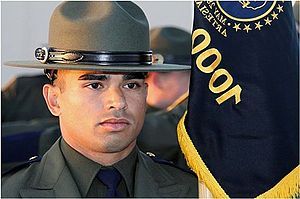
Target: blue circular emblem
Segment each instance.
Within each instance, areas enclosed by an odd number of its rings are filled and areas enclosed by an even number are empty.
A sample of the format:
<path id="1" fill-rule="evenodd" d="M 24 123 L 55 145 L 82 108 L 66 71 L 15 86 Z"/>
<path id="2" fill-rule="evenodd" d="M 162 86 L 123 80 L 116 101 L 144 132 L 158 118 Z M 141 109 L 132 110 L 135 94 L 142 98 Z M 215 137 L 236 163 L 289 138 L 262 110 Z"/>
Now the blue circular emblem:
<path id="1" fill-rule="evenodd" d="M 269 14 L 273 9 L 275 7 L 276 1 L 217 1 L 217 4 L 222 13 L 227 16 L 227 17 L 236 21 L 245 22 L 249 22 L 261 19 L 262 18 Z"/>

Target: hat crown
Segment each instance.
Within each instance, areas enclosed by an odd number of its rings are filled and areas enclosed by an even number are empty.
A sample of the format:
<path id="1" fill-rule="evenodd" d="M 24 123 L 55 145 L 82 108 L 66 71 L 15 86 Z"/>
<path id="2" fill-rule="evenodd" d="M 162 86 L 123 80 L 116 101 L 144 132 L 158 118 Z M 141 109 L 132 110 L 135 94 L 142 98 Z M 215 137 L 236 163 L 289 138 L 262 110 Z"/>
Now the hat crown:
<path id="1" fill-rule="evenodd" d="M 122 1 L 118 2 L 110 1 L 93 1 L 95 2 L 85 1 L 81 2 L 77 1 L 66 1 L 57 6 L 50 18 L 48 47 L 43 47 L 35 49 L 35 56 L 38 61 L 12 61 L 4 63 L 7 65 L 19 67 L 50 69 L 85 70 L 93 70 L 109 72 L 138 72 L 161 71 L 167 71 L 190 70 L 190 66 L 186 65 L 168 64 L 164 64 L 154 59 L 150 50 L 149 33 L 149 26 L 148 21 L 142 9 L 133 3 L 128 1 Z"/>
<path id="2" fill-rule="evenodd" d="M 76 1 L 74 2 L 65 2 L 59 5 L 54 11 L 51 17 L 49 29 L 49 46 L 54 48 L 71 50 L 92 51 L 110 51 L 115 52 L 126 51 L 149 51 L 149 25 L 146 17 L 142 10 L 138 6 L 131 2 L 123 2 L 101 1 L 90 2 L 88 1 L 80 2 Z"/>
<path id="3" fill-rule="evenodd" d="M 164 63 L 173 64 L 181 64 L 190 65 L 191 63 L 191 34 L 181 29 L 174 27 L 164 27 L 162 28 L 157 28 L 151 29 L 150 34 L 151 42 L 151 50 L 152 50 L 154 54 L 160 54 L 162 55 L 164 59 Z"/>
<path id="4" fill-rule="evenodd" d="M 191 52 L 191 34 L 181 29 L 173 27 L 165 27 L 161 28 L 155 28 L 151 29 L 150 33 L 151 49 L 154 53 L 158 53 L 163 55 L 164 56 L 168 55 L 177 56 L 190 56 Z"/>

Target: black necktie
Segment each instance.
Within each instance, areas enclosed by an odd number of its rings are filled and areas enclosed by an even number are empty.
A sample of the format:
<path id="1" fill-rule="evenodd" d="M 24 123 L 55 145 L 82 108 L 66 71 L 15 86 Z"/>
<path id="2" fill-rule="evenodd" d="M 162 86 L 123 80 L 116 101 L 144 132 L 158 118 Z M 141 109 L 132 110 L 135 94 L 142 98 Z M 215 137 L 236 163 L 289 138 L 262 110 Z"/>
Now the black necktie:
<path id="1" fill-rule="evenodd" d="M 122 179 L 121 175 L 118 171 L 118 170 L 112 167 L 113 168 L 102 169 L 98 172 L 97 177 L 107 188 L 106 197 L 120 197 L 120 195 L 117 191 L 117 188 Z"/>

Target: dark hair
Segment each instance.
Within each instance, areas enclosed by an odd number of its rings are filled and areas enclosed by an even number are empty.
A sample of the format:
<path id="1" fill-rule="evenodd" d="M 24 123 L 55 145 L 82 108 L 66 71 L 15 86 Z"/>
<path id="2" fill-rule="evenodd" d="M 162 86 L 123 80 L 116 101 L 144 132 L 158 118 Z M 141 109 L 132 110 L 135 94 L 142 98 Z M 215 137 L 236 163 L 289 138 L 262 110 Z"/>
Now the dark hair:
<path id="1" fill-rule="evenodd" d="M 55 69 L 44 69 L 44 73 L 47 77 L 49 80 L 52 85 L 54 81 L 57 77 L 57 70 Z"/>

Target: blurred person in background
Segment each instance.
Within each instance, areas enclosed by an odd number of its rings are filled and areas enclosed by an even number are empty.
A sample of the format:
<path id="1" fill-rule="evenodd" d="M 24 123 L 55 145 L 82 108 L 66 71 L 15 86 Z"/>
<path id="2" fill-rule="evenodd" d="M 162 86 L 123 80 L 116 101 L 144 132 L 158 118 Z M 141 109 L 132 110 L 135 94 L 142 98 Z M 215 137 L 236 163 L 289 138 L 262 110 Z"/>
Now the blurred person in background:
<path id="1" fill-rule="evenodd" d="M 188 169 L 185 159 L 180 149 L 177 137 L 177 124 L 187 108 L 187 101 L 190 76 L 190 71 L 173 71 L 171 72 L 149 72 L 146 82 L 148 83 L 148 95 L 147 99 L 148 109 L 143 128 L 138 138 L 138 146 L 145 152 L 147 152 L 154 156 L 171 161 L 178 166 L 182 168 Z M 162 27 L 160 28 L 154 28 L 150 30 L 151 46 L 151 50 L 158 56 L 162 56 L 165 63 L 191 65 L 191 34 L 181 29 L 174 27 Z"/>
<path id="2" fill-rule="evenodd" d="M 22 75 L 24 76 L 19 76 L 13 79 L 4 86 L 1 91 L 1 122 L 26 121 L 37 119 L 54 118 L 48 109 L 41 92 L 44 84 L 49 83 L 49 81 L 45 75 Z"/>

